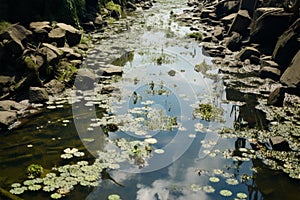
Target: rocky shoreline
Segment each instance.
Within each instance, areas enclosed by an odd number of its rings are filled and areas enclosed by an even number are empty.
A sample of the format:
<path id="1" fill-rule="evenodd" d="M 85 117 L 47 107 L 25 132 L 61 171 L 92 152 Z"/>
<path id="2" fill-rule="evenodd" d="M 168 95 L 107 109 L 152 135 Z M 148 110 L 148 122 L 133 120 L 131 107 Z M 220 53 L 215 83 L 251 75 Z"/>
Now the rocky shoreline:
<path id="1" fill-rule="evenodd" d="M 44 103 L 48 101 L 50 96 L 56 96 L 63 92 L 67 87 L 73 87 L 74 81 L 76 76 L 80 75 L 83 77 L 89 76 L 85 70 L 78 71 L 84 59 L 86 51 L 91 47 L 92 42 L 88 35 L 92 31 L 104 31 L 105 26 L 111 21 L 119 19 L 124 13 L 139 9 L 149 9 L 152 5 L 152 1 L 145 1 L 137 0 L 121 6 L 111 2 L 107 3 L 93 19 L 93 21 L 81 23 L 82 28 L 77 28 L 69 24 L 46 21 L 35 21 L 26 25 L 18 23 L 12 24 L 8 22 L 1 22 L 0 33 L 0 63 L 1 67 L 0 80 L 0 132 L 4 132 L 20 125 L 20 119 L 33 114 L 39 112 Z"/>

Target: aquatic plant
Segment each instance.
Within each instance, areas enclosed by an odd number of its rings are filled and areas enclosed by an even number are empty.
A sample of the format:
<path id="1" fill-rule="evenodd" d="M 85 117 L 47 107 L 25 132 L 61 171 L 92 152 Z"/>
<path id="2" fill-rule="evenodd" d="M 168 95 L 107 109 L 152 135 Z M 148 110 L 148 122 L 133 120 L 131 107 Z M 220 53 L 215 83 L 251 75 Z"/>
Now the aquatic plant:
<path id="1" fill-rule="evenodd" d="M 40 177 L 44 171 L 42 166 L 38 164 L 32 164 L 28 166 L 26 170 L 26 172 L 29 178 L 33 178 Z"/>
<path id="2" fill-rule="evenodd" d="M 219 108 L 218 108 L 211 104 L 206 104 L 202 103 L 198 105 L 199 106 L 195 108 L 193 112 L 193 115 L 207 121 L 217 120 L 221 120 L 221 115 L 223 112 L 223 110 Z"/>
<path id="3" fill-rule="evenodd" d="M 203 189 L 202 186 L 196 184 L 192 184 L 190 187 L 191 190 L 195 192 L 200 191 Z"/>
<path id="4" fill-rule="evenodd" d="M 121 197 L 117 194 L 112 194 L 108 196 L 108 200 L 121 200 Z"/>
<path id="5" fill-rule="evenodd" d="M 187 37 L 192 38 L 193 38 L 198 41 L 201 41 L 203 36 L 202 35 L 200 32 L 194 32 L 187 34 Z"/>
<path id="6" fill-rule="evenodd" d="M 222 190 L 220 190 L 219 194 L 220 192 L 220 195 L 227 197 L 232 196 L 232 192 L 230 190 L 224 189 Z"/>
<path id="7" fill-rule="evenodd" d="M 203 186 L 203 190 L 207 193 L 214 193 L 215 192 L 215 188 L 211 187 L 213 186 L 208 185 L 207 186 Z"/>
<path id="8" fill-rule="evenodd" d="M 230 185 L 237 185 L 239 183 L 237 179 L 231 178 L 227 179 L 226 178 L 226 183 Z"/>
<path id="9" fill-rule="evenodd" d="M 210 176 L 209 181 L 212 182 L 216 183 L 220 181 L 221 180 L 217 177 L 211 177 Z"/>
<path id="10" fill-rule="evenodd" d="M 248 195 L 247 197 L 247 194 L 240 192 L 236 194 L 236 197 L 239 199 L 247 199 Z"/>

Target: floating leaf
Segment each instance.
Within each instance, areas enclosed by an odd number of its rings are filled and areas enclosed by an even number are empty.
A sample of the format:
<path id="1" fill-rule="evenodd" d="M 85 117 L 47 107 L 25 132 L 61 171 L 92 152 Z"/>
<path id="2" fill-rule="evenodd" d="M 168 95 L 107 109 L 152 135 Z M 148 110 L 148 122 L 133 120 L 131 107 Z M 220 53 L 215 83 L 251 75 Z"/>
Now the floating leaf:
<path id="1" fill-rule="evenodd" d="M 220 181 L 221 180 L 217 177 L 210 177 L 209 180 L 210 182 L 214 182 L 215 183 Z"/>
<path id="2" fill-rule="evenodd" d="M 224 190 L 220 190 L 220 195 L 227 197 L 232 196 L 232 192 L 230 190 L 222 189 Z"/>

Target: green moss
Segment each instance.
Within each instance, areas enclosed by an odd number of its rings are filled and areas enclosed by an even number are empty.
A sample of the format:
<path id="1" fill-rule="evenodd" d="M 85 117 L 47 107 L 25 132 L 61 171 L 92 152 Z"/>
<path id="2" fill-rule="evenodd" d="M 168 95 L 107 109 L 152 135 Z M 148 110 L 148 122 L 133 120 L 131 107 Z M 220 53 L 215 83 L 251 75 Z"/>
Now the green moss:
<path id="1" fill-rule="evenodd" d="M 186 35 L 190 38 L 193 38 L 198 41 L 201 41 L 203 36 L 202 35 L 200 32 L 193 32 Z"/>
<path id="2" fill-rule="evenodd" d="M 26 56 L 25 55 L 24 62 L 29 69 L 32 70 L 37 70 L 37 65 L 30 56 Z"/>
<path id="3" fill-rule="evenodd" d="M 115 11 L 117 13 L 118 13 L 119 16 L 122 16 L 122 9 L 120 5 L 113 2 L 114 1 L 110 1 L 106 3 L 105 6 L 106 8 L 112 12 Z"/>
<path id="4" fill-rule="evenodd" d="M 32 178 L 30 177 L 34 178 L 41 177 L 42 173 L 43 175 L 44 170 L 42 166 L 37 164 L 31 164 L 31 165 L 27 167 L 26 172 L 28 176 L 28 177 Z"/>

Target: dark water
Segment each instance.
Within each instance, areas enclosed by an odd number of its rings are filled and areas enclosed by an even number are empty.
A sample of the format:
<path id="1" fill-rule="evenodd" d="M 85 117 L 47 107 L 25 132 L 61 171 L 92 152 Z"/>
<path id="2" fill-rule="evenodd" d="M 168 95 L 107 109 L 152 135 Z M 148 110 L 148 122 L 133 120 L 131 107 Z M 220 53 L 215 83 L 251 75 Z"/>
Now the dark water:
<path id="1" fill-rule="evenodd" d="M 33 163 L 42 165 L 46 171 L 54 167 L 75 163 L 84 159 L 92 163 L 98 156 L 98 151 L 105 151 L 117 148 L 114 142 L 121 138 L 125 138 L 130 141 L 143 141 L 148 138 L 156 139 L 157 143 L 151 144 L 152 152 L 141 162 L 122 162 L 119 169 L 109 170 L 109 174 L 123 187 L 110 180 L 102 180 L 98 187 L 85 187 L 77 185 L 64 199 L 106 199 L 111 194 L 118 194 L 123 199 L 141 199 L 145 200 L 162 199 L 298 199 L 300 189 L 299 183 L 278 172 L 269 170 L 257 159 L 249 159 L 253 153 L 249 143 L 245 138 L 229 137 L 221 137 L 218 133 L 223 127 L 232 128 L 244 120 L 252 127 L 264 126 L 264 116 L 249 103 L 245 106 L 236 106 L 223 100 L 236 98 L 238 94 L 226 92 L 220 78 L 209 57 L 203 56 L 201 48 L 195 41 L 185 38 L 190 29 L 171 20 L 169 14 L 172 9 L 176 13 L 182 12 L 185 7 L 185 1 L 159 1 L 150 11 L 139 11 L 133 16 L 109 26 L 107 38 L 97 33 L 93 34 L 94 47 L 88 54 L 83 67 L 95 69 L 106 63 L 122 66 L 124 72 L 121 78 L 113 77 L 114 81 L 101 77 L 93 90 L 84 92 L 72 90 L 48 103 L 49 107 L 40 113 L 27 119 L 23 126 L 4 135 L 0 141 L 0 186 L 8 190 L 13 182 L 22 182 L 26 179 L 25 168 Z M 219 111 L 212 120 L 204 120 L 194 113 L 200 104 L 210 104 Z M 76 148 L 85 153 L 84 157 L 63 160 L 60 156 L 67 147 Z M 27 191 L 19 197 L 26 199 L 50 199 L 51 193 L 41 191 L 33 192 Z M 201 63 L 209 68 L 200 72 L 194 71 L 194 66 Z M 101 94 L 102 87 L 113 86 L 113 93 Z M 120 125 L 116 132 L 109 131 L 108 125 L 116 123 Z M 115 31 L 120 34 L 111 34 Z"/>

